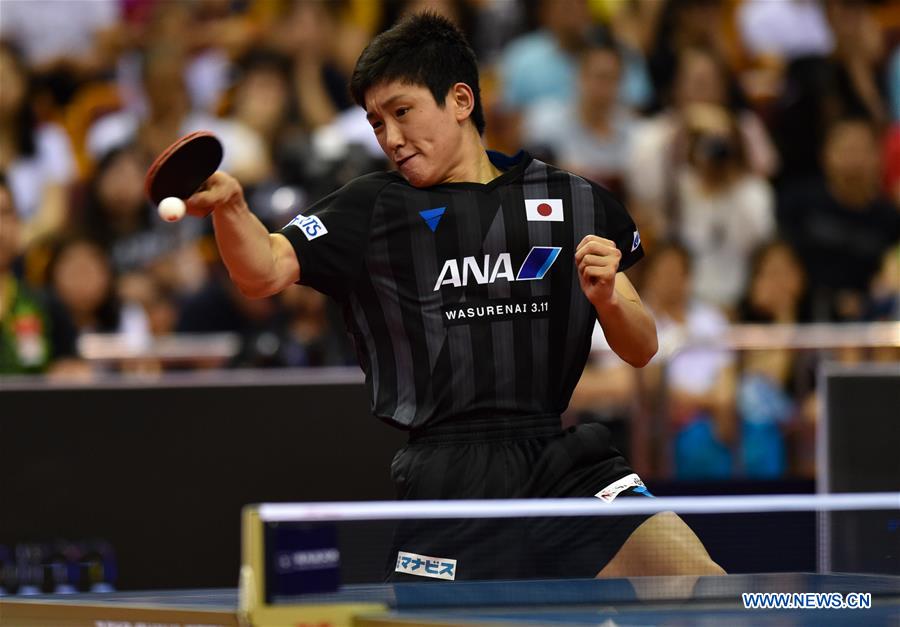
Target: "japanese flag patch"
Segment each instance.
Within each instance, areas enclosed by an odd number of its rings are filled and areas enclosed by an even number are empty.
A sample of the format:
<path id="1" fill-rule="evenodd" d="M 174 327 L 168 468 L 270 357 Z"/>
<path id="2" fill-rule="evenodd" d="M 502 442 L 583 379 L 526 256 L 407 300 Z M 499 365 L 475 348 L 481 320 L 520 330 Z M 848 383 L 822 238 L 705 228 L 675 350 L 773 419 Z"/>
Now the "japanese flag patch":
<path id="1" fill-rule="evenodd" d="M 564 215 L 562 199 L 525 199 L 526 216 L 528 221 L 549 221 L 560 222 L 564 221 Z"/>

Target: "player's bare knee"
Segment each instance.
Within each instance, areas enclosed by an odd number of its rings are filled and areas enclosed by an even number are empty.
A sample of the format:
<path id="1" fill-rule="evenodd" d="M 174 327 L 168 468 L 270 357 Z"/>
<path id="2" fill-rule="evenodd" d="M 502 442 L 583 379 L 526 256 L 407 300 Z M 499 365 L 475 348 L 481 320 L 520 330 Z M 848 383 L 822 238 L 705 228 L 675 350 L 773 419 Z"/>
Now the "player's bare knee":
<path id="1" fill-rule="evenodd" d="M 641 563 L 655 565 L 653 574 L 681 574 L 720 575 L 726 573 L 711 558 L 699 539 L 685 522 L 675 512 L 667 511 L 656 514 L 643 523 L 634 534 Z M 667 556 L 665 560 L 659 559 L 663 555 Z"/>

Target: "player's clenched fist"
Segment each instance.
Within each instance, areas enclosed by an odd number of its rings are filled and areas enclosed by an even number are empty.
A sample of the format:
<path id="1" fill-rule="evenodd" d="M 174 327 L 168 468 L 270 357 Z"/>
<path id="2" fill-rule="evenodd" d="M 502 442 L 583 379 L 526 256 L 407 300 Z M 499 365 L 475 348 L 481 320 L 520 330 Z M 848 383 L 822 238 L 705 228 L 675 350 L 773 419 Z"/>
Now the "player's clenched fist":
<path id="1" fill-rule="evenodd" d="M 246 208 L 246 205 L 241 185 L 234 177 L 223 171 L 217 171 L 208 178 L 200 190 L 186 200 L 187 213 L 194 216 L 203 217 L 215 210 L 219 210 L 231 208 Z"/>
<path id="2" fill-rule="evenodd" d="M 622 254 L 613 241 L 594 235 L 588 235 L 579 244 L 576 250 L 575 258 L 581 289 L 592 304 L 596 307 L 615 302 L 615 280 Z"/>

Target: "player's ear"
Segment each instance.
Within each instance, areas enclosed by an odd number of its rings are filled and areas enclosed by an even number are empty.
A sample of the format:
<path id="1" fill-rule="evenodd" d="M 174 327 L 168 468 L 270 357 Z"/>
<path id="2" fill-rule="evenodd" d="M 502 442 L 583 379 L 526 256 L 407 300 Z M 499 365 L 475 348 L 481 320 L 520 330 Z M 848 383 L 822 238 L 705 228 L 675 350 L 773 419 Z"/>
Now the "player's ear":
<path id="1" fill-rule="evenodd" d="M 470 86 L 466 83 L 458 82 L 452 86 L 449 96 L 457 121 L 461 122 L 469 118 L 473 110 L 475 101 L 473 92 Z"/>

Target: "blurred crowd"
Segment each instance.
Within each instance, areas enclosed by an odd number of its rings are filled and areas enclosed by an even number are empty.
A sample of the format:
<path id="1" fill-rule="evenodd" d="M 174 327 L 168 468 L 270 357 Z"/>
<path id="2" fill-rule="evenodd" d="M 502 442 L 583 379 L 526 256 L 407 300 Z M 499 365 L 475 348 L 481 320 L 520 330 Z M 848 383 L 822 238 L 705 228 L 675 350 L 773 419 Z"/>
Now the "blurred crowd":
<path id="1" fill-rule="evenodd" d="M 882 0 L 0 0 L 0 373 L 84 374 L 99 368 L 79 354 L 78 339 L 88 332 L 118 332 L 134 347 L 174 333 L 237 333 L 242 343 L 226 364 L 234 367 L 331 366 L 357 363 L 334 304 L 300 285 L 267 300 L 247 300 L 228 281 L 205 220 L 163 223 L 145 198 L 142 177 L 153 156 L 189 130 L 211 129 L 224 141 L 225 168 L 243 183 L 250 208 L 274 231 L 305 207 L 360 174 L 388 168 L 361 110 L 348 98 L 347 83 L 357 56 L 372 36 L 409 11 L 428 9 L 446 14 L 466 32 L 481 63 L 487 147 L 514 154 L 522 146 L 539 158 L 597 181 L 621 196 L 638 224 L 649 258 L 631 276 L 658 321 L 661 349 L 655 364 L 639 374 L 609 357 L 597 332 L 594 355 L 572 402 L 572 420 L 599 419 L 622 424 L 626 448 L 661 439 L 674 445 L 665 451 L 632 452 L 684 477 L 779 476 L 810 473 L 814 358 L 796 351 L 676 350 L 688 340 L 717 338 L 732 322 L 783 323 L 897 320 L 900 315 L 900 5 Z M 119 367 L 153 371 L 185 365 L 134 359 Z M 661 428 L 631 420 L 636 413 L 666 416 Z"/>

